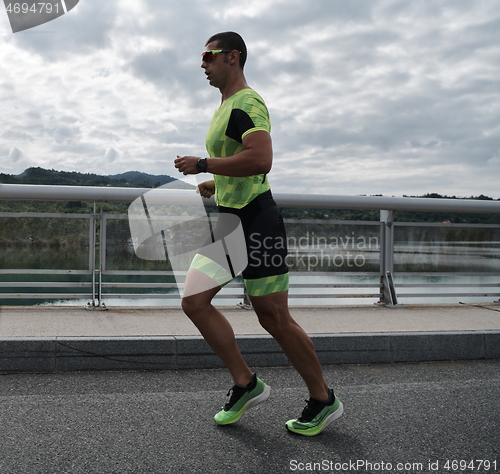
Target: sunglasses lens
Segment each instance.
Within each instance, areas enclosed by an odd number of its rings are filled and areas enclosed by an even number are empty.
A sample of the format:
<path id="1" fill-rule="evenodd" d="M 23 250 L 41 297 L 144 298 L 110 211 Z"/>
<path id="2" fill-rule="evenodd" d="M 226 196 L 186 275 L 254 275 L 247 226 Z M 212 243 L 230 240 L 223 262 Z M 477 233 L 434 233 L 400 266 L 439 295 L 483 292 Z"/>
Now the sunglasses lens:
<path id="1" fill-rule="evenodd" d="M 202 61 L 207 62 L 209 62 L 215 59 L 216 55 L 214 53 L 207 51 L 209 52 L 204 52 L 202 55 Z"/>

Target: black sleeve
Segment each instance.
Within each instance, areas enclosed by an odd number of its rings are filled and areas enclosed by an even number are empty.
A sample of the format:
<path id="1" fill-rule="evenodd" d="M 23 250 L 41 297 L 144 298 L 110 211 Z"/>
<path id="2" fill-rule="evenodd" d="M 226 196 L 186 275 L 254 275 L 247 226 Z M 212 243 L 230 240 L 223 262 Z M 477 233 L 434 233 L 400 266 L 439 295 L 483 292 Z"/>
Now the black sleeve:
<path id="1" fill-rule="evenodd" d="M 255 127 L 254 123 L 250 116 L 244 111 L 236 108 L 232 110 L 226 131 L 226 136 L 241 143 L 242 143 L 242 137 L 245 132 Z"/>

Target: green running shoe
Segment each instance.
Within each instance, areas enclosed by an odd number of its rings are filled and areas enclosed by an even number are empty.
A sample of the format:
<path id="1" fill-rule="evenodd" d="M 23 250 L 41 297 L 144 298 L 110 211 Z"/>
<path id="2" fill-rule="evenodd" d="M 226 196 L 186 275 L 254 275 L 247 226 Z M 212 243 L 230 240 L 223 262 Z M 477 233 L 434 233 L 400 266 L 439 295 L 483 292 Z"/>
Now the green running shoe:
<path id="1" fill-rule="evenodd" d="M 329 404 L 311 398 L 307 401 L 307 405 L 304 409 L 301 416 L 297 419 L 289 420 L 286 424 L 286 428 L 291 432 L 307 436 L 316 436 L 328 426 L 332 422 L 340 417 L 343 412 L 343 405 L 338 398 L 334 395 L 332 389 L 330 391 L 334 399 L 333 404 Z"/>
<path id="2" fill-rule="evenodd" d="M 232 390 L 231 398 L 221 411 L 214 416 L 215 422 L 220 425 L 225 425 L 237 422 L 242 416 L 246 409 L 253 407 L 267 400 L 270 394 L 270 387 L 266 385 L 266 384 L 254 374 L 250 383 L 247 387 L 240 387 L 235 385 L 228 391 L 228 397 Z"/>

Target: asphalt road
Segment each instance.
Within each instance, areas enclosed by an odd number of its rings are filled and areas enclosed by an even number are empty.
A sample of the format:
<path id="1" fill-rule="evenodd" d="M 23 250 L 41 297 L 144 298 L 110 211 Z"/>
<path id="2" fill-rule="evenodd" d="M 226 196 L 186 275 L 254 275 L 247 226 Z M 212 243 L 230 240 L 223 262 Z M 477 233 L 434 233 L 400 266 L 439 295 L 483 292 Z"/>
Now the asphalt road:
<path id="1" fill-rule="evenodd" d="M 220 427 L 213 422 L 213 415 L 225 401 L 231 382 L 225 370 L 197 370 L 150 372 L 76 372 L 53 374 L 20 374 L 0 375 L 0 474 L 74 474 L 225 473 L 276 474 L 293 472 L 446 473 L 500 473 L 500 360 L 403 364 L 349 365 L 324 366 L 325 375 L 345 405 L 345 414 L 317 437 L 305 438 L 286 432 L 283 423 L 301 412 L 307 395 L 301 380 L 291 368 L 262 368 L 257 373 L 272 387 L 270 400 L 251 410 L 234 426 Z"/>

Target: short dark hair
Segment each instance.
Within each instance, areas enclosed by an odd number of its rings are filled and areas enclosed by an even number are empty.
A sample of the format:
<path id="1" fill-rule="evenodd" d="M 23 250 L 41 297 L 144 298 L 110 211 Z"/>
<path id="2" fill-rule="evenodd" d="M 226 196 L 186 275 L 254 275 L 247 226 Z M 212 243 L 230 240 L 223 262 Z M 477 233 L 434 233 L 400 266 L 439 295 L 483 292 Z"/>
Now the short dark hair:
<path id="1" fill-rule="evenodd" d="M 217 40 L 218 48 L 226 50 L 236 50 L 240 52 L 239 64 L 241 69 L 243 70 L 247 57 L 247 50 L 246 45 L 242 37 L 238 33 L 232 32 L 221 32 L 223 33 L 218 33 L 209 38 L 206 45 Z"/>

